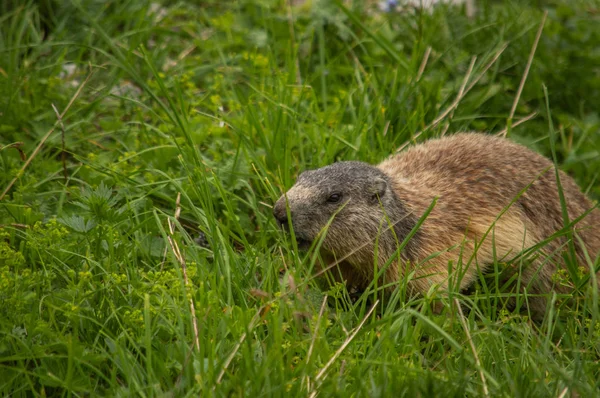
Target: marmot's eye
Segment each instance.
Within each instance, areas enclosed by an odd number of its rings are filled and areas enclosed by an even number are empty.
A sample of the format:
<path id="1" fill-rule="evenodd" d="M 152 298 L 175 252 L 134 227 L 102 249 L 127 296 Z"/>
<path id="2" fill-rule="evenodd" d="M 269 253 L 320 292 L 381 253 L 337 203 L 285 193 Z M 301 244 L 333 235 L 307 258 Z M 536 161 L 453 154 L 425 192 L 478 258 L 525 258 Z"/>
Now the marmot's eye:
<path id="1" fill-rule="evenodd" d="M 335 194 L 332 194 L 328 197 L 327 202 L 332 203 L 336 203 L 340 201 L 342 197 L 342 194 L 338 193 L 333 193 Z"/>

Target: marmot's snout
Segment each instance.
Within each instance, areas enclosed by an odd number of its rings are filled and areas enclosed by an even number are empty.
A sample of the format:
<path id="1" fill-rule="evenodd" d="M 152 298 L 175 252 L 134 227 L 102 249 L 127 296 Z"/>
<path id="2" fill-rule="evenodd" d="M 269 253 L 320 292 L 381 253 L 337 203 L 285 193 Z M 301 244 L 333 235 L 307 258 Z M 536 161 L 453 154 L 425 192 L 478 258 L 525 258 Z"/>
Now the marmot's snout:
<path id="1" fill-rule="evenodd" d="M 280 226 L 287 229 L 288 227 L 288 222 L 287 213 L 285 205 L 285 200 L 281 200 L 286 198 L 282 197 L 275 204 L 273 210 L 273 214 L 279 225 Z"/>
<path id="2" fill-rule="evenodd" d="M 288 218 L 286 206 L 286 197 L 282 196 L 275 204 L 273 210 L 273 214 L 279 226 L 286 232 L 288 232 L 291 225 L 294 230 L 294 232 L 298 246 L 304 249 L 308 248 L 311 244 L 312 240 L 300 225 L 300 227 L 292 215 L 292 223 Z M 290 214 L 292 214 L 292 210 L 290 207 Z"/>

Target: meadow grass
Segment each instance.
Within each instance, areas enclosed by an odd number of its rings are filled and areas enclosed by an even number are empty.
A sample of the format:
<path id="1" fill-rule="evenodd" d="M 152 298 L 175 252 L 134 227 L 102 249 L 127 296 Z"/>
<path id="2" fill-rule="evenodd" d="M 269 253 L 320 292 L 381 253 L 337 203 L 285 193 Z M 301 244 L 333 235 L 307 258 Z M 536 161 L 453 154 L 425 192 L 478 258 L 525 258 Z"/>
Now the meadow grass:
<path id="1" fill-rule="evenodd" d="M 302 170 L 351 159 L 377 163 L 407 144 L 458 131 L 473 130 L 501 133 L 555 160 L 593 198 L 600 198 L 600 51 L 599 1 L 477 2 L 477 15 L 469 20 L 461 7 L 440 6 L 432 11 L 381 12 L 370 1 L 309 1 L 293 6 L 285 0 L 189 1 L 88 0 L 84 1 L 9 1 L 0 4 L 0 192 L 0 289 L 0 395 L 29 396 L 222 396 L 348 396 L 600 396 L 600 327 L 595 273 L 600 263 L 590 254 L 588 264 L 572 264 L 555 280 L 579 286 L 572 298 L 551 294 L 548 314 L 542 322 L 531 322 L 526 312 L 505 309 L 508 294 L 496 277 L 484 278 L 468 292 L 452 292 L 441 315 L 432 314 L 430 303 L 437 295 L 408 300 L 400 289 L 386 301 L 369 291 L 355 301 L 341 284 L 326 289 L 311 274 L 317 256 L 298 250 L 294 239 L 277 228 L 270 207 Z M 498 273 L 507 265 L 497 259 Z M 526 253 L 535 257 L 539 246 Z"/>

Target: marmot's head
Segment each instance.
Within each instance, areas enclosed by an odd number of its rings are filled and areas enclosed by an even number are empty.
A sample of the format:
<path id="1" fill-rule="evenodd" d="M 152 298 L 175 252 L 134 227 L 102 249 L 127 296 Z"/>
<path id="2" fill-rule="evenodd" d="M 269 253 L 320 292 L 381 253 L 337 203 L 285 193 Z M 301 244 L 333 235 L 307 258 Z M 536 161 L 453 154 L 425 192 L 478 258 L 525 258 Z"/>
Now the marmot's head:
<path id="1" fill-rule="evenodd" d="M 353 161 L 335 163 L 319 169 L 302 172 L 295 185 L 277 201 L 274 207 L 274 215 L 280 224 L 287 228 L 289 223 L 286 208 L 287 203 L 291 217 L 291 223 L 298 243 L 305 247 L 316 239 L 329 223 L 323 244 L 323 248 L 341 255 L 347 255 L 350 251 L 375 240 L 379 230 L 386 229 L 388 225 L 385 220 L 385 214 L 393 221 L 398 212 L 395 196 L 389 184 L 389 178 L 377 168 L 365 163 Z"/>

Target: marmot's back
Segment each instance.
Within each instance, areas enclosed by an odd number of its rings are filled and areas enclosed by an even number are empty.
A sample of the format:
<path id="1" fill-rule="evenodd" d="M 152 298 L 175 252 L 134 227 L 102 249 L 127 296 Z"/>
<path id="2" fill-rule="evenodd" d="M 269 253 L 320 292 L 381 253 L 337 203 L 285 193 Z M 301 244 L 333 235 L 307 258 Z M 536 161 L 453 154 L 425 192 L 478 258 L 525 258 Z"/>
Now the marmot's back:
<path id="1" fill-rule="evenodd" d="M 431 201 L 431 195 L 439 197 L 439 205 L 447 210 L 454 211 L 463 225 L 470 218 L 479 214 L 498 213 L 515 201 L 513 206 L 528 220 L 527 224 L 542 239 L 563 228 L 564 223 L 553 164 L 546 158 L 522 146 L 502 138 L 483 134 L 463 133 L 444 138 L 431 140 L 390 158 L 379 165 L 380 169 L 397 180 L 400 193 L 407 188 L 414 195 L 421 191 L 427 193 L 423 199 Z M 569 217 L 571 221 L 590 209 L 592 204 L 572 179 L 561 171 L 560 180 L 568 207 Z M 578 229 L 595 224 L 594 234 L 587 234 L 597 253 L 600 249 L 600 211 L 596 209 L 576 225 Z"/>
<path id="2" fill-rule="evenodd" d="M 434 280 L 445 288 L 447 280 L 430 276 L 441 273 L 446 264 L 468 263 L 461 285 L 468 287 L 477 277 L 473 267 L 485 271 L 493 261 L 505 261 L 538 244 L 564 228 L 563 214 L 556 181 L 554 166 L 548 159 L 524 147 L 498 137 L 471 133 L 427 141 L 381 163 L 378 168 L 393 178 L 395 191 L 398 197 L 411 211 L 420 216 L 432 202 L 433 198 L 438 197 L 437 204 L 420 229 L 420 250 L 416 275 L 424 277 L 413 282 L 416 291 L 423 291 Z M 564 287 L 555 285 L 552 277 L 557 269 L 564 266 L 561 253 L 567 248 L 564 235 L 551 240 L 542 248 L 535 265 L 522 270 L 522 278 L 529 291 L 539 293 L 553 290 L 568 291 Z M 560 171 L 560 180 L 567 205 L 569 220 L 574 220 L 594 207 L 570 176 Z M 576 224 L 575 228 L 592 260 L 600 253 L 600 210 L 596 209 Z M 581 266 L 588 270 L 585 253 L 578 238 L 574 238 L 577 259 Z M 545 301 L 539 299 L 530 306 L 539 314 L 545 310 Z M 439 253 L 435 259 L 427 260 L 432 253 Z"/>

